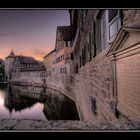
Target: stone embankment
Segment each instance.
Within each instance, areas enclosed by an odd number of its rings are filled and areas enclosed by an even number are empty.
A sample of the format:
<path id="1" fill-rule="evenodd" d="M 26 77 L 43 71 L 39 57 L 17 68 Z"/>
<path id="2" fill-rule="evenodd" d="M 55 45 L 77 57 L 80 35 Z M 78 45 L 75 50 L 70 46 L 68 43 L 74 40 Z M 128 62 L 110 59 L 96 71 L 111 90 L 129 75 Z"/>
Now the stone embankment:
<path id="1" fill-rule="evenodd" d="M 111 124 L 107 122 L 102 123 L 98 123 L 94 124 L 90 122 L 80 121 L 69 121 L 65 120 L 53 121 L 34 120 L 24 119 L 25 120 L 17 119 L 1 119 L 0 122 L 0 129 L 1 131 L 20 130 L 20 131 L 25 130 L 23 131 L 35 130 L 40 131 L 38 130 L 51 131 L 108 131 L 112 130 L 110 131 L 129 130 L 139 130 L 140 128 L 140 123 L 137 122 L 133 123 L 129 121 L 130 122 L 122 122 L 118 124 L 118 123 Z"/>

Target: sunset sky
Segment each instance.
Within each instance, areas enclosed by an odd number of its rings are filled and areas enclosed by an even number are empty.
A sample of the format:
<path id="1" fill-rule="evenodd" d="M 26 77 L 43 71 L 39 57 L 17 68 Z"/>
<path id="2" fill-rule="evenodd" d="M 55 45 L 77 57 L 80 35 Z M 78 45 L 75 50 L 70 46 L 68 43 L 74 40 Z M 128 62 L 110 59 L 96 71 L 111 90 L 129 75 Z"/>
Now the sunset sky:
<path id="1" fill-rule="evenodd" d="M 0 58 L 4 59 L 10 52 L 12 47 L 15 54 L 18 55 L 32 56 L 40 61 L 44 55 L 45 55 L 54 48 L 55 44 L 56 32 L 56 28 L 57 26 L 70 25 L 69 16 L 68 10 L 17 10 L 2 10 L 1 8 L 0 13 Z"/>

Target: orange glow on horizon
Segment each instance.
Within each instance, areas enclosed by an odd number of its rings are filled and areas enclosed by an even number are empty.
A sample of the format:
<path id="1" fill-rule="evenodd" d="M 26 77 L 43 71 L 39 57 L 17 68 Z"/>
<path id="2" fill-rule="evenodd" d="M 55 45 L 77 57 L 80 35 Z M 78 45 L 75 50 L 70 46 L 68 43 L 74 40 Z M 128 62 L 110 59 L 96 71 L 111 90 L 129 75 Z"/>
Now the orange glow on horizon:
<path id="1" fill-rule="evenodd" d="M 42 58 L 49 53 L 49 52 L 53 50 L 53 48 L 49 47 L 41 47 L 43 48 L 39 47 L 41 48 L 37 47 L 30 47 L 30 49 L 21 47 L 21 49 L 17 48 L 14 48 L 13 51 L 15 55 L 17 55 L 30 56 L 36 59 L 37 60 L 41 61 L 45 60 Z M 11 48 L 2 48 L 4 49 L 0 48 L 0 58 L 4 60 L 5 60 L 6 57 L 10 54 L 11 50 Z"/>
<path id="2" fill-rule="evenodd" d="M 44 10 L 8 10 L 10 9 L 6 10 L 5 9 L 0 11 L 0 20 L 1 18 L 0 27 L 0 58 L 4 59 L 10 54 L 12 47 L 15 54 L 16 55 L 30 56 L 42 61 L 44 56 L 46 55 L 55 48 L 56 34 L 57 25 L 58 26 L 66 26 L 70 25 L 70 19 L 68 10 L 48 10 L 50 9 Z"/>

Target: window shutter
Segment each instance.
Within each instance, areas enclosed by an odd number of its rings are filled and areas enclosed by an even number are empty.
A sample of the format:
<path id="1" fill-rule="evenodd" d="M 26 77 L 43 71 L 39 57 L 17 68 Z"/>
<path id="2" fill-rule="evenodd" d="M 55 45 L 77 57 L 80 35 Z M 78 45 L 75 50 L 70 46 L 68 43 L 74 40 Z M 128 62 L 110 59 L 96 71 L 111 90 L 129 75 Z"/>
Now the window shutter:
<path id="1" fill-rule="evenodd" d="M 118 14 L 118 10 L 108 10 L 108 22 L 109 22 Z"/>

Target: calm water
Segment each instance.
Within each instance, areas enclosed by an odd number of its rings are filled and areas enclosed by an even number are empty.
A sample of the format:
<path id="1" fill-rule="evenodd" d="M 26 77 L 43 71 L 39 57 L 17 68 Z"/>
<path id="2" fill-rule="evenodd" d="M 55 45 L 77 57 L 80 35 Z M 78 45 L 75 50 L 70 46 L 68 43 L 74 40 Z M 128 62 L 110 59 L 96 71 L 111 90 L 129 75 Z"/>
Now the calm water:
<path id="1" fill-rule="evenodd" d="M 59 92 L 44 88 L 40 87 L 34 87 L 22 86 L 12 85 L 0 84 L 0 119 L 3 118 L 28 119 L 51 120 L 79 120 L 79 117 L 76 108 L 75 103 L 71 100 Z"/>

